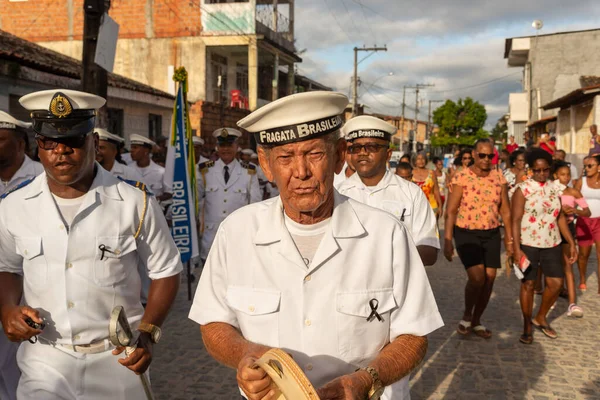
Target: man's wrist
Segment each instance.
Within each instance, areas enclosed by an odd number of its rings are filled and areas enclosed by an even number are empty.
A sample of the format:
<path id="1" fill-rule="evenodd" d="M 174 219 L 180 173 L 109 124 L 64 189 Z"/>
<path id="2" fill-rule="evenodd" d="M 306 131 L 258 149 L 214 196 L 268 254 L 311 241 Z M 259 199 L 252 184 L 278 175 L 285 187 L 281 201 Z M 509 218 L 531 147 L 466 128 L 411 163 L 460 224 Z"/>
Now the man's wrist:
<path id="1" fill-rule="evenodd" d="M 359 382 L 361 386 L 360 387 L 365 390 L 361 390 L 368 396 L 368 394 L 374 383 L 372 376 L 365 370 L 362 369 L 357 371 L 354 374 Z"/>

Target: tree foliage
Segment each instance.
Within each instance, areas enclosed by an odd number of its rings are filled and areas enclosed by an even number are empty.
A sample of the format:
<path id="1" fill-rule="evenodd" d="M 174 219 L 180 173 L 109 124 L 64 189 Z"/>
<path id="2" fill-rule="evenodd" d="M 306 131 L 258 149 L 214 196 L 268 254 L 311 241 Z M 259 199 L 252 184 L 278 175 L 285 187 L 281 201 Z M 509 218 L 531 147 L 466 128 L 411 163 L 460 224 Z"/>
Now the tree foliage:
<path id="1" fill-rule="evenodd" d="M 483 105 L 469 97 L 456 101 L 448 100 L 433 112 L 433 122 L 439 127 L 439 131 L 432 139 L 432 146 L 465 145 L 472 145 L 476 140 L 490 136 L 483 128 L 487 119 L 487 113 Z"/>

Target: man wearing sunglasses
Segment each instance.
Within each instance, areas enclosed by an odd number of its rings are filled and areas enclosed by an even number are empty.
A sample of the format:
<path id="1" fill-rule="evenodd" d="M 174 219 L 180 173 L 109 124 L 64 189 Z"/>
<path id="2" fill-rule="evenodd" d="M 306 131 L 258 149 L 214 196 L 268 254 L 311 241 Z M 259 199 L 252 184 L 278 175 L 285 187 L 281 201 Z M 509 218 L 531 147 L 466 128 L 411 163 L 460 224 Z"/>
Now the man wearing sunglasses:
<path id="1" fill-rule="evenodd" d="M 17 391 L 18 398 L 29 399 L 122 398 L 145 399 L 146 395 L 137 374 L 145 373 L 151 361 L 152 347 L 160 338 L 160 329 L 177 292 L 182 267 L 178 251 L 156 200 L 140 185 L 135 187 L 116 178 L 96 162 L 98 138 L 93 134 L 97 109 L 104 105 L 105 99 L 91 94 L 69 90 L 48 90 L 25 95 L 19 102 L 31 112 L 40 159 L 45 171 L 31 182 L 6 196 L 0 203 L 0 315 L 4 331 L 10 340 L 21 343 L 16 359 L 22 374 Z M 131 327 L 139 332 L 136 350 L 127 357 L 117 357 L 125 348 L 112 348 L 109 339 L 109 324 L 114 306 L 123 306 Z M 146 310 L 140 302 L 141 279 L 137 271 L 139 262 L 144 264 L 152 281 Z"/>
<path id="2" fill-rule="evenodd" d="M 422 190 L 416 185 L 401 178 L 387 168 L 387 164 L 391 156 L 392 151 L 389 147 L 391 136 L 396 133 L 397 128 L 380 119 L 370 116 L 360 116 L 349 120 L 343 128 L 343 132 L 349 144 L 347 151 L 350 155 L 352 165 L 356 168 L 356 173 L 342 183 L 338 189 L 340 193 L 371 206 L 387 211 L 395 216 L 406 225 L 412 236 L 424 265 L 432 265 L 436 262 L 438 252 L 440 248 L 439 235 L 435 216 Z"/>

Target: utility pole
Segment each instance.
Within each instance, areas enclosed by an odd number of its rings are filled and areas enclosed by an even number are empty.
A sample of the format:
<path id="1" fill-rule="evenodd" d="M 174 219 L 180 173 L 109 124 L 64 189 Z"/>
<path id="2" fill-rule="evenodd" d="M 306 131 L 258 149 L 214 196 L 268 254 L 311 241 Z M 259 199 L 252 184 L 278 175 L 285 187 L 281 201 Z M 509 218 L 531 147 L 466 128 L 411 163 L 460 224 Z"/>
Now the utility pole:
<path id="1" fill-rule="evenodd" d="M 430 139 L 432 131 L 432 127 L 431 118 L 432 120 L 431 107 L 432 103 L 440 103 L 444 101 L 442 100 L 429 100 L 428 117 L 428 122 L 426 138 L 428 140 Z"/>
<path id="2" fill-rule="evenodd" d="M 405 124 L 405 104 L 406 86 L 403 86 L 402 110 L 401 133 L 401 142 L 400 149 L 403 153 L 404 134 Z"/>
<path id="3" fill-rule="evenodd" d="M 97 95 L 107 99 L 108 82 L 107 71 L 94 62 L 99 31 L 103 16 L 110 9 L 110 0 L 84 0 L 84 7 L 83 51 L 82 58 L 82 70 L 81 79 L 83 91 Z M 97 119 L 99 127 L 107 127 L 108 123 L 108 118 L 107 107 L 105 106 L 99 110 Z"/>
<path id="4" fill-rule="evenodd" d="M 420 89 L 428 87 L 432 87 L 436 85 L 430 84 L 417 84 L 413 87 L 408 88 L 416 90 L 415 101 L 415 117 L 413 125 L 413 135 L 412 152 L 415 153 L 417 148 L 418 125 L 419 103 L 418 96 L 419 98 L 419 93 Z"/>
<path id="5" fill-rule="evenodd" d="M 365 52 L 374 51 L 374 52 L 381 51 L 387 51 L 387 46 L 381 47 L 376 46 L 369 48 L 363 46 L 362 48 L 354 47 L 353 52 L 354 50 L 354 63 L 353 82 L 352 105 L 352 117 L 356 116 L 358 113 L 358 63 L 359 65 L 358 58 L 358 52 L 361 51 L 367 51 Z"/>

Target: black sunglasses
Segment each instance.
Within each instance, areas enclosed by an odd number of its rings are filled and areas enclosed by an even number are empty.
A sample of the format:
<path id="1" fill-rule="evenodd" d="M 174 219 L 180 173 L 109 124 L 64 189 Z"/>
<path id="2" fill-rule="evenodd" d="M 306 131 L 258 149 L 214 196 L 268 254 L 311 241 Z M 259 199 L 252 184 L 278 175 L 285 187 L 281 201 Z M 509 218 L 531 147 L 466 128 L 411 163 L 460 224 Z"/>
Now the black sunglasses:
<path id="1" fill-rule="evenodd" d="M 389 147 L 388 145 L 378 144 L 371 144 L 361 145 L 355 144 L 357 145 L 352 145 L 348 147 L 347 151 L 351 154 L 356 154 L 361 153 L 363 149 L 368 153 L 375 153 L 379 151 L 380 149 L 385 148 L 387 149 Z"/>
<path id="2" fill-rule="evenodd" d="M 542 173 L 546 173 L 550 172 L 550 168 L 545 168 L 541 169 L 532 169 L 533 172 L 537 174 Z"/>
<path id="3" fill-rule="evenodd" d="M 81 148 L 85 145 L 86 139 L 91 132 L 83 135 L 63 138 L 51 138 L 47 137 L 37 134 L 35 137 L 37 143 L 40 148 L 44 150 L 53 150 L 61 144 L 72 149 Z"/>
<path id="4" fill-rule="evenodd" d="M 486 158 L 486 156 L 488 160 L 492 160 L 493 159 L 495 155 L 492 153 L 477 153 L 478 157 L 482 159 Z"/>
<path id="5" fill-rule="evenodd" d="M 586 168 L 590 168 L 590 169 L 598 166 L 598 164 L 586 164 L 585 166 Z"/>

